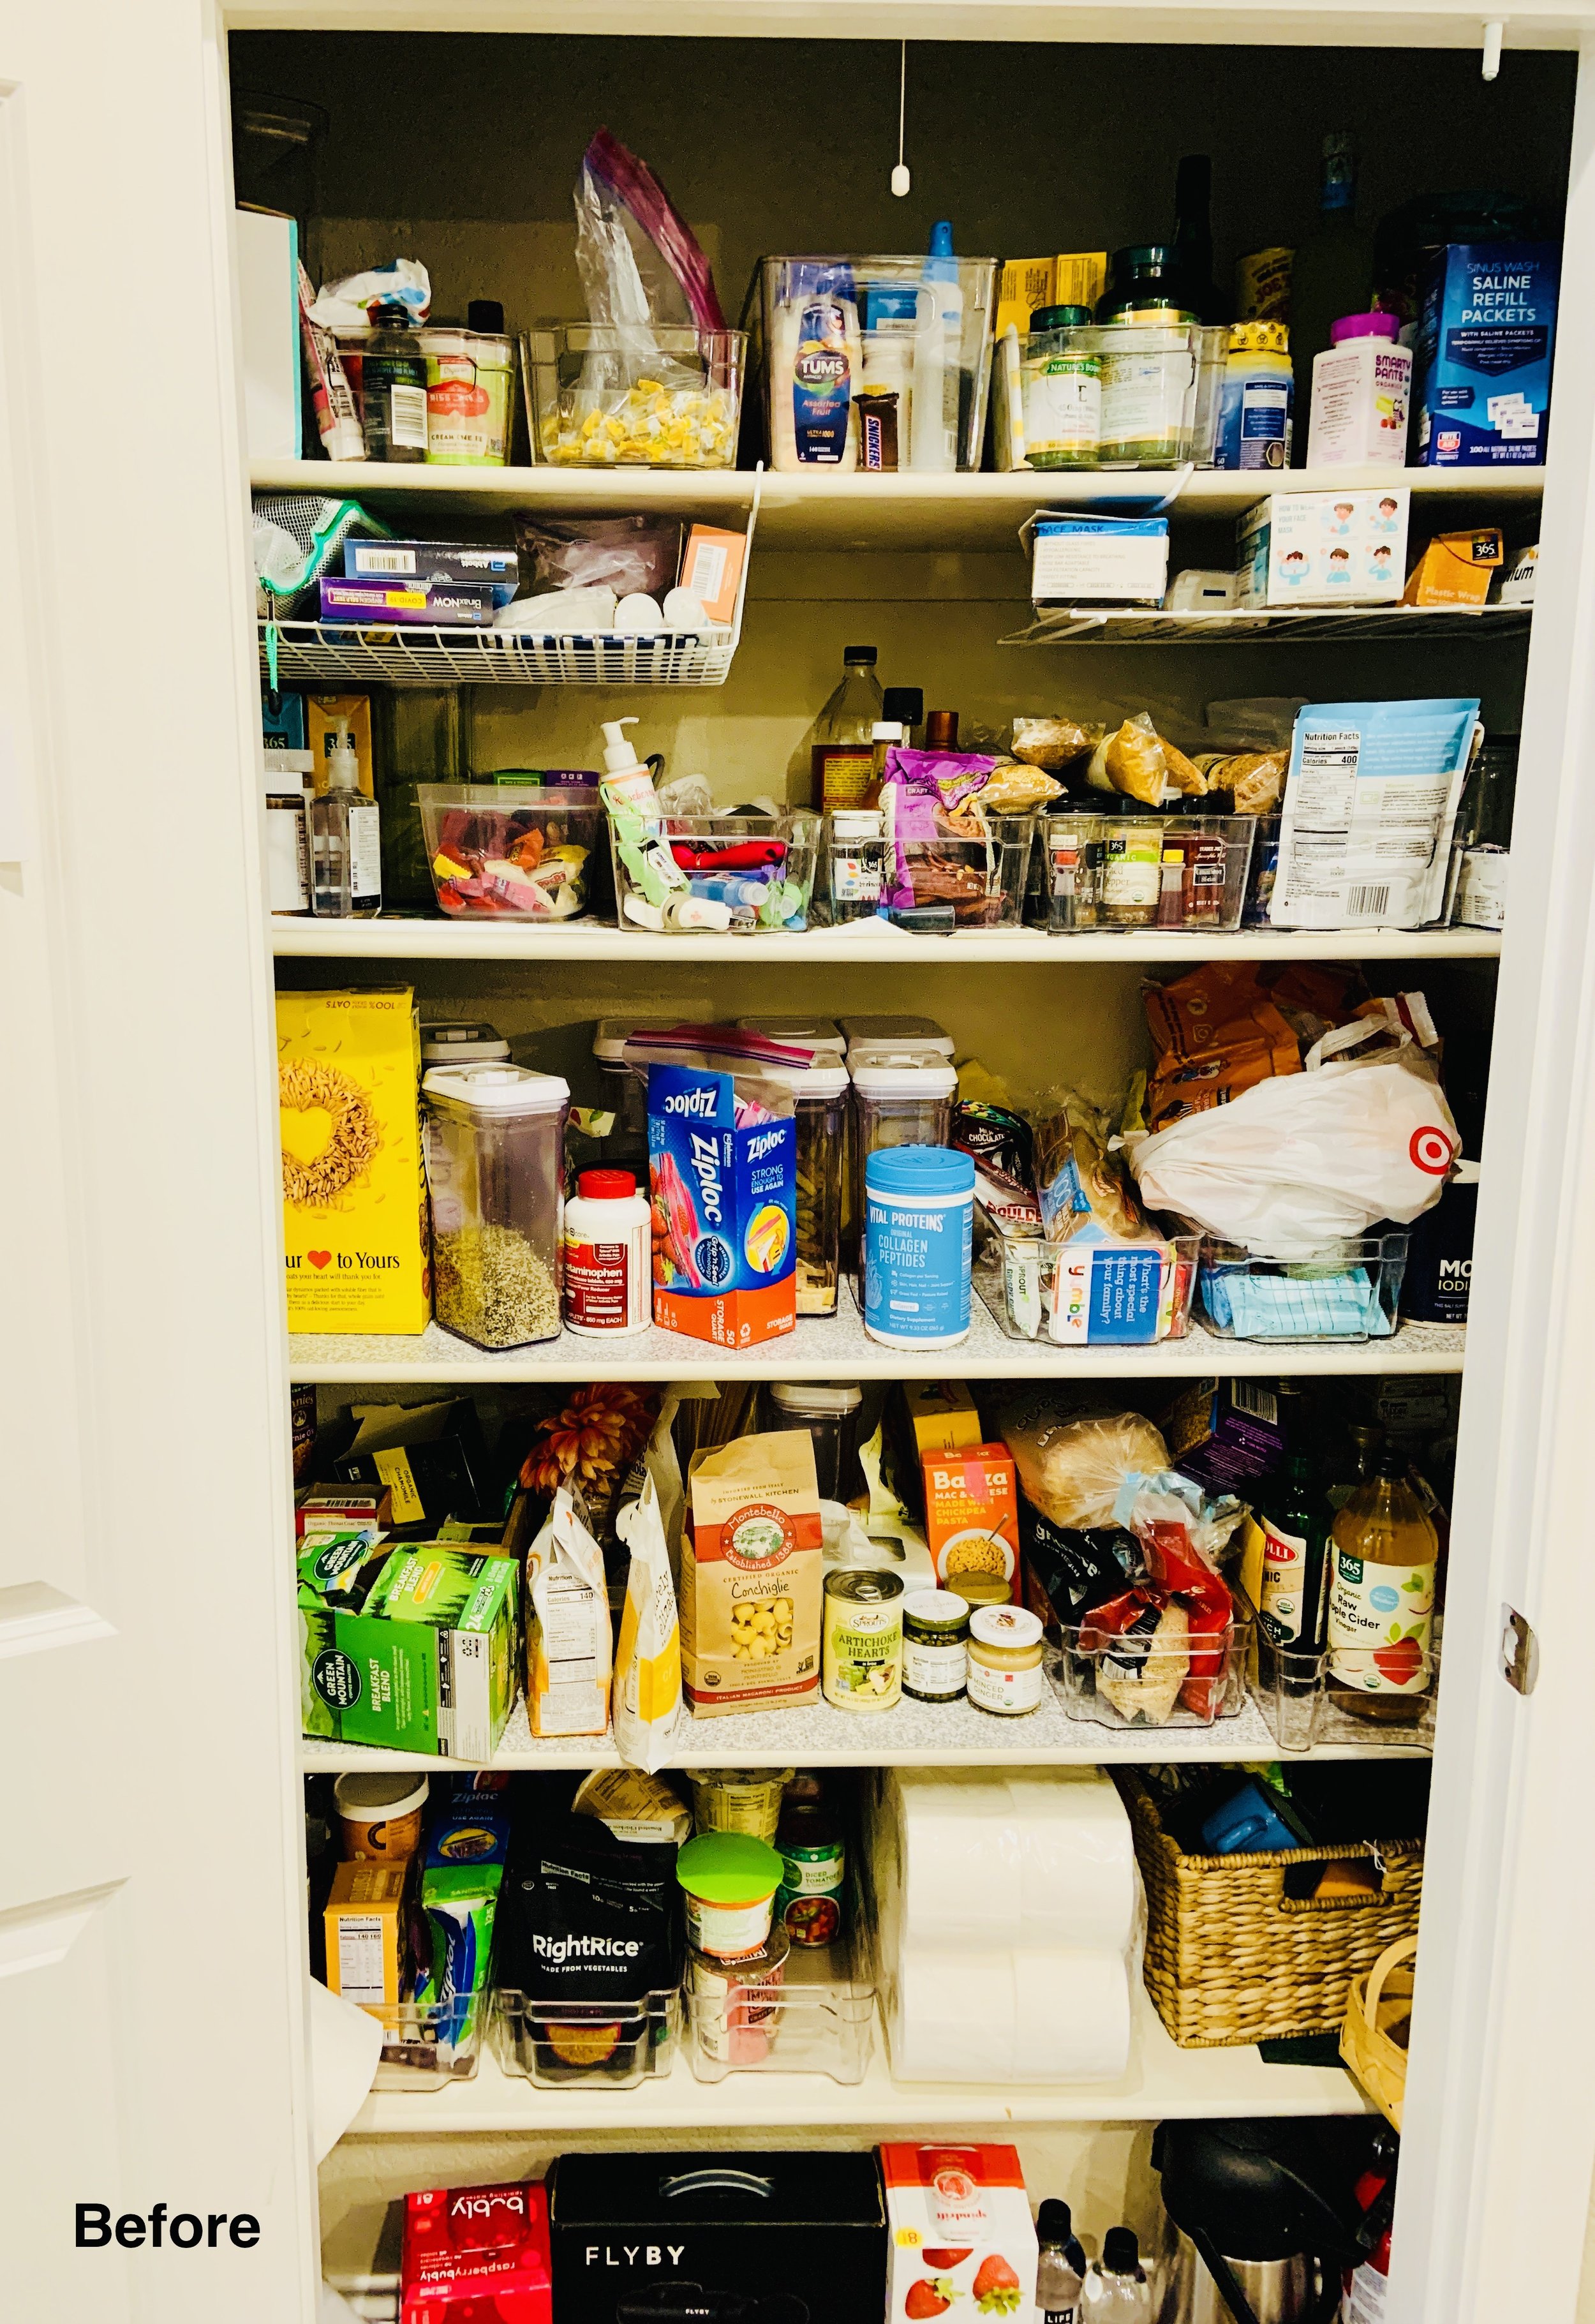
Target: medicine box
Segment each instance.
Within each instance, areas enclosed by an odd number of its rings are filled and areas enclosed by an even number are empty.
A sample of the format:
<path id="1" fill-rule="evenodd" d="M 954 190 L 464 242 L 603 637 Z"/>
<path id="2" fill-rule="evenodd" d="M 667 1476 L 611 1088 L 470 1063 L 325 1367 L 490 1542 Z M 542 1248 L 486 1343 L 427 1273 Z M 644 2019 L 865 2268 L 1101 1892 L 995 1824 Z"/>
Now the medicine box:
<path id="1" fill-rule="evenodd" d="M 1037 604 L 1104 603 L 1160 604 L 1167 582 L 1168 530 L 1166 519 L 1060 515 L 1039 512 L 1020 530 L 1032 550 L 1032 600 Z"/>
<path id="2" fill-rule="evenodd" d="M 514 549 L 453 543 L 351 537 L 344 542 L 344 574 L 350 580 L 418 580 L 423 583 L 472 584 L 488 586 L 494 607 L 505 606 L 516 596 L 520 580 L 519 554 Z"/>
<path id="3" fill-rule="evenodd" d="M 1552 242 L 1452 244 L 1435 254 L 1424 282 L 1416 337 L 1418 429 L 1415 461 L 1423 466 L 1533 465 L 1543 463 L 1559 291 L 1560 250 Z"/>
<path id="4" fill-rule="evenodd" d="M 492 585 L 480 583 L 428 582 L 417 578 L 399 581 L 348 580 L 323 576 L 318 584 L 320 618 L 323 622 L 466 627 L 491 626 L 497 604 Z"/>
<path id="5" fill-rule="evenodd" d="M 1276 493 L 1243 513 L 1237 525 L 1238 605 L 1247 607 L 1388 604 L 1399 603 L 1405 583 L 1410 488 L 1392 486 L 1319 493 Z"/>
<path id="6" fill-rule="evenodd" d="M 288 1319 L 290 1331 L 328 1333 L 421 1333 L 431 1313 L 427 1203 L 418 1114 L 419 1054 L 414 995 L 409 987 L 352 991 L 280 992 L 275 1000 Z"/>

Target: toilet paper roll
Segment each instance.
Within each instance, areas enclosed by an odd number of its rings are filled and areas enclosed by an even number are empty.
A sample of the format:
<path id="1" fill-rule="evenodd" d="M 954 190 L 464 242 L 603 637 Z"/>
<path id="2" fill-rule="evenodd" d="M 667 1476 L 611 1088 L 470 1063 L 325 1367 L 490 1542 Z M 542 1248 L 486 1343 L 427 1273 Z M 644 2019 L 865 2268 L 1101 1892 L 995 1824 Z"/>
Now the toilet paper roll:
<path id="1" fill-rule="evenodd" d="M 923 1949 L 909 1941 L 899 1958 L 890 2030 L 891 2075 L 900 2081 L 1045 2083 L 1117 2080 L 1126 2072 L 1130 2044 L 1129 1972 L 1119 1953 L 1101 1950 L 949 1950 Z"/>
<path id="2" fill-rule="evenodd" d="M 1139 1889 L 1129 1820 L 1111 1782 L 1093 1769 L 897 1771 L 888 1797 L 900 1871 L 902 1923 L 911 1942 L 955 1950 L 980 1945 L 1125 1950 L 1136 1925 Z"/>
<path id="3" fill-rule="evenodd" d="M 376 2018 L 307 1976 L 311 2080 L 313 2146 L 318 2163 L 324 2160 L 349 2126 L 370 2091 L 382 2053 L 383 2029 Z"/>

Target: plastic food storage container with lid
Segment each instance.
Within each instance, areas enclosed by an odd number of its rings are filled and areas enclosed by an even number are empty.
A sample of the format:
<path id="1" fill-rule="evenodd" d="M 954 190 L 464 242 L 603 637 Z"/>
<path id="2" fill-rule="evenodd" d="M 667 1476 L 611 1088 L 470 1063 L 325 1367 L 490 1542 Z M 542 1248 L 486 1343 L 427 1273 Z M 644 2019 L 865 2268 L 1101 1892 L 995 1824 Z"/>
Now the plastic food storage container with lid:
<path id="1" fill-rule="evenodd" d="M 771 1431 L 805 1429 L 812 1437 L 818 1493 L 823 1500 L 844 1501 L 853 1489 L 856 1448 L 856 1416 L 862 1398 L 860 1386 L 848 1382 L 808 1382 L 790 1384 L 772 1383 L 764 1388 L 761 1426 Z"/>
<path id="2" fill-rule="evenodd" d="M 551 465 L 693 469 L 728 468 L 735 465 L 747 346 L 745 332 L 649 324 L 635 327 L 575 322 L 541 324 L 521 336 L 521 360 L 533 461 Z"/>
<path id="3" fill-rule="evenodd" d="M 509 1349 L 555 1337 L 560 1330 L 559 1261 L 563 1135 L 569 1093 L 565 1079 L 499 1064 L 430 1070 L 423 1078 L 426 1169 L 431 1205 L 435 1316 L 439 1324 L 485 1351 Z"/>
<path id="4" fill-rule="evenodd" d="M 802 932 L 807 927 L 822 818 L 809 810 L 787 809 L 773 816 L 720 814 L 663 816 L 659 830 L 686 883 L 668 892 L 662 906 L 648 899 L 631 874 L 613 821 L 611 837 L 620 925 L 647 934 L 671 934 Z"/>
<path id="5" fill-rule="evenodd" d="M 821 1052 L 807 1070 L 785 1069 L 796 1093 L 796 1309 L 798 1316 L 834 1314 L 838 1308 L 851 1079 L 845 1065 L 834 1052 Z M 770 1038 L 798 1042 L 801 1037 L 772 1034 Z"/>
<path id="6" fill-rule="evenodd" d="M 1391 1231 L 1344 1241 L 1310 1260 L 1286 1261 L 1258 1256 L 1211 1236 L 1203 1239 L 1197 1285 L 1203 1322 L 1218 1335 L 1240 1339 L 1286 1342 L 1321 1341 L 1361 1342 L 1394 1334 L 1410 1240 L 1406 1231 Z"/>
<path id="7" fill-rule="evenodd" d="M 428 465 L 503 466 L 508 459 L 514 381 L 514 350 L 510 337 L 449 326 L 427 326 L 417 334 L 426 369 Z"/>
<path id="8" fill-rule="evenodd" d="M 511 1047 L 490 1023 L 481 1020 L 437 1021 L 420 1026 L 420 1054 L 423 1071 L 437 1066 L 511 1062 Z"/>
<path id="9" fill-rule="evenodd" d="M 888 841 L 882 902 L 897 925 L 934 934 L 1020 927 L 1037 818 L 1033 813 L 989 815 L 985 836 L 966 837 L 937 835 L 935 838 L 902 838 Z"/>
<path id="10" fill-rule="evenodd" d="M 788 1015 L 761 1014 L 739 1017 L 733 1020 L 739 1028 L 756 1032 L 779 1044 L 810 1050 L 815 1064 L 829 1065 L 833 1059 L 839 1063 L 845 1057 L 847 1043 L 844 1034 L 834 1020 L 814 1013 Z"/>
<path id="11" fill-rule="evenodd" d="M 592 792 L 492 784 L 418 784 L 415 789 L 438 908 L 448 916 L 557 921 L 576 918 L 586 910 L 595 848 L 601 844 L 603 808 Z"/>
<path id="12" fill-rule="evenodd" d="M 863 1218 L 864 1170 L 870 1155 L 881 1148 L 899 1146 L 945 1146 L 950 1136 L 952 1102 L 957 1089 L 957 1074 L 945 1056 L 929 1048 L 874 1047 L 866 1042 L 850 1049 L 849 1065 L 852 1086 L 850 1226 L 855 1230 Z"/>
<path id="13" fill-rule="evenodd" d="M 613 1117 L 613 1129 L 598 1141 L 603 1160 L 605 1166 L 625 1166 L 639 1160 L 647 1167 L 648 1142 L 646 1068 L 629 1065 L 624 1059 L 625 1044 L 635 1031 L 658 1026 L 668 1027 L 678 1021 L 675 1015 L 601 1019 L 595 1026 L 592 1051 L 603 1093 L 600 1111 Z"/>
<path id="14" fill-rule="evenodd" d="M 850 1065 L 871 1051 L 896 1051 L 909 1056 L 952 1059 L 955 1050 L 954 1038 L 935 1020 L 924 1016 L 906 1015 L 858 1015 L 844 1017 L 837 1020 L 845 1040 Z"/>
<path id="15" fill-rule="evenodd" d="M 928 254 L 871 256 L 798 255 L 767 257 L 759 267 L 759 360 L 766 381 L 770 465 L 778 473 L 819 467 L 868 473 L 978 471 L 982 458 L 998 262 L 935 248 Z M 951 238 L 938 226 L 933 243 Z"/>

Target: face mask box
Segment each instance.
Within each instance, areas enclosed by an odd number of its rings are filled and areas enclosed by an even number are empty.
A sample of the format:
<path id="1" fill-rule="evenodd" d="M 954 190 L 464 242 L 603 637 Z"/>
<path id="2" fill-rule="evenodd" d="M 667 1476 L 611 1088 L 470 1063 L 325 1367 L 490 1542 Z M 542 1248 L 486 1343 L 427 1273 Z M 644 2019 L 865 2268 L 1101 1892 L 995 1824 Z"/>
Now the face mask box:
<path id="1" fill-rule="evenodd" d="M 1322 493 L 1276 493 L 1246 512 L 1237 522 L 1238 605 L 1246 608 L 1397 604 L 1404 588 L 1410 496 L 1409 488 L 1392 486 Z"/>
<path id="2" fill-rule="evenodd" d="M 549 2179 L 549 2207 L 556 2306 L 564 2324 L 678 2324 L 677 2319 L 742 2319 L 742 2324 L 880 2324 L 886 2300 L 886 2223 L 878 2167 L 873 2152 L 561 2154 Z"/>
<path id="3" fill-rule="evenodd" d="M 1167 585 L 1168 534 L 1167 519 L 1130 519 L 1037 514 L 1021 528 L 1021 538 L 1032 551 L 1032 599 L 1037 604 L 1090 603 L 1160 604 Z"/>
<path id="4" fill-rule="evenodd" d="M 1451 245 L 1435 254 L 1425 280 L 1415 346 L 1418 388 L 1417 464 L 1424 466 L 1540 465 L 1546 457 L 1545 436 L 1559 291 L 1560 250 L 1554 243 L 1526 242 Z"/>

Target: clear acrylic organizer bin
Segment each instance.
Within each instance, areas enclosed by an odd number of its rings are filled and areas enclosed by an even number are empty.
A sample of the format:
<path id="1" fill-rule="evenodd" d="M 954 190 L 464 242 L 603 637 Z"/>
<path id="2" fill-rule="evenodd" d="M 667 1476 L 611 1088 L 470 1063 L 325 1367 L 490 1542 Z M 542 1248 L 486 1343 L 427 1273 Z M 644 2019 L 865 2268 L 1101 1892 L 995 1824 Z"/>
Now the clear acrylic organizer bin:
<path id="1" fill-rule="evenodd" d="M 1240 926 L 1256 831 L 1256 819 L 1243 816 L 1173 816 L 1165 824 L 1163 847 L 1164 881 L 1157 925 L 1205 933 L 1231 930 Z M 1180 866 L 1173 860 L 1176 853 L 1185 860 Z"/>
<path id="2" fill-rule="evenodd" d="M 402 2004 L 371 2010 L 383 2026 L 383 2045 L 372 2088 L 377 2091 L 427 2092 L 474 2077 L 477 2070 L 483 2023 L 491 2006 L 486 1992 L 476 1995 L 465 2008 L 463 2024 L 457 1997 L 426 2005 Z"/>
<path id="3" fill-rule="evenodd" d="M 612 822 L 611 837 L 620 926 L 640 934 L 695 935 L 727 930 L 733 934 L 801 933 L 809 924 L 822 817 L 810 810 L 787 810 L 773 817 L 715 815 L 665 817 L 659 834 L 688 885 L 668 892 L 662 906 L 653 900 L 626 859 L 628 848 Z M 687 908 L 693 902 L 714 907 L 709 927 L 701 914 Z"/>
<path id="4" fill-rule="evenodd" d="M 1198 1274 L 1198 1291 L 1203 1320 L 1217 1336 L 1266 1342 L 1364 1342 L 1394 1334 L 1410 1238 L 1403 1231 L 1346 1240 L 1311 1260 L 1286 1261 L 1259 1257 L 1211 1237 L 1204 1239 Z"/>
<path id="5" fill-rule="evenodd" d="M 519 1988 L 499 1987 L 494 1996 L 494 2045 L 502 2069 L 543 2088 L 588 2087 L 611 2090 L 637 2088 L 647 2078 L 668 2074 L 674 2063 L 682 2021 L 681 1990 L 675 1987 L 611 2003 L 576 2005 L 562 2001 L 542 2006 Z"/>
<path id="6" fill-rule="evenodd" d="M 1052 1688 L 1070 1719 L 1115 1729 L 1207 1728 L 1244 1708 L 1252 1619 L 1238 1601 L 1231 1626 L 1213 1639 L 1199 1639 L 1194 1649 L 1199 1666 L 1194 1678 L 1191 1674 L 1192 1649 L 1184 1642 L 1166 1650 L 1125 1637 L 1105 1637 L 1089 1622 L 1063 1626 L 1049 1640 L 1045 1664 Z"/>
<path id="7" fill-rule="evenodd" d="M 1144 1315 L 1148 1245 L 1052 1243 L 1035 1238 L 991 1236 L 973 1259 L 971 1280 L 1003 1334 L 1015 1340 L 1049 1340 L 1058 1344 L 1144 1344 L 1186 1336 L 1195 1286 L 1201 1236 L 1189 1234 L 1160 1239 L 1151 1247 L 1162 1252 L 1157 1309 L 1153 1320 Z"/>
<path id="8" fill-rule="evenodd" d="M 916 914 L 933 907 L 951 906 L 952 932 L 1020 927 L 1036 824 L 1034 813 L 990 815 L 986 837 L 942 836 L 927 839 L 906 839 L 897 844 Z M 889 845 L 882 906 L 891 898 L 895 879 L 894 851 Z M 899 917 L 909 908 L 906 897 L 892 907 L 892 917 Z"/>
<path id="9" fill-rule="evenodd" d="M 595 850 L 601 845 L 604 812 L 595 794 L 493 784 L 419 784 L 415 791 L 438 908 L 447 916 L 548 921 L 576 919 L 588 910 Z"/>
<path id="10" fill-rule="evenodd" d="M 701 331 L 691 326 L 618 327 L 584 323 L 544 323 L 521 336 L 521 364 L 533 461 L 556 466 L 684 469 L 730 469 L 736 460 L 748 336 L 742 331 Z"/>
<path id="11" fill-rule="evenodd" d="M 1338 1649 L 1332 1660 L 1329 1651 L 1309 1653 L 1274 1643 L 1259 1620 L 1255 1624 L 1249 1671 L 1249 1687 L 1281 1753 L 1303 1753 L 1321 1745 L 1354 1745 L 1363 1750 L 1382 1739 L 1394 1751 L 1433 1751 L 1440 1656 L 1436 1639 L 1398 1692 L 1378 1683 L 1377 1648 Z M 1373 1712 L 1361 1713 L 1349 1705 L 1362 1699 L 1377 1707 Z"/>
<path id="12" fill-rule="evenodd" d="M 877 1994 L 873 1982 L 855 1975 L 845 1944 L 833 1948 L 791 1949 L 779 1986 L 733 1987 L 727 1997 L 694 1990 L 689 1978 L 686 1998 L 687 2056 L 696 2079 L 716 2083 L 733 2072 L 751 2070 L 823 2075 L 840 2084 L 855 2085 L 863 2080 L 872 2051 Z M 735 1963 L 717 1964 L 728 1977 L 734 1973 Z"/>

